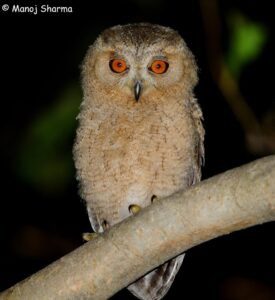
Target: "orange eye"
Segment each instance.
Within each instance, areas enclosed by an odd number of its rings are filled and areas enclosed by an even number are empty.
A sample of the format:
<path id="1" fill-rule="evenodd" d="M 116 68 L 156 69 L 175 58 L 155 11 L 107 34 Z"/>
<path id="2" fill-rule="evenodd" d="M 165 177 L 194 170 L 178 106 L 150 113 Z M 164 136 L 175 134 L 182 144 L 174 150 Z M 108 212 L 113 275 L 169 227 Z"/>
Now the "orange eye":
<path id="1" fill-rule="evenodd" d="M 153 72 L 157 74 L 162 74 L 166 72 L 169 66 L 169 65 L 166 61 L 160 60 L 155 60 L 151 65 L 149 69 Z"/>
<path id="2" fill-rule="evenodd" d="M 116 73 L 120 73 L 124 72 L 127 68 L 127 65 L 125 61 L 121 59 L 114 59 L 112 60 L 111 60 L 109 64 L 112 71 Z"/>

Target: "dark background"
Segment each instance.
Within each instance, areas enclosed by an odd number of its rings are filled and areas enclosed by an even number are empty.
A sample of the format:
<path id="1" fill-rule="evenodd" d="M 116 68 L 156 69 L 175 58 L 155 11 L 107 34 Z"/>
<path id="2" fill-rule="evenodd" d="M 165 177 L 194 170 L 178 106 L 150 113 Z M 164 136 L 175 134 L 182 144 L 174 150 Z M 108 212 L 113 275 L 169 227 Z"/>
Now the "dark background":
<path id="1" fill-rule="evenodd" d="M 71 154 L 76 125 L 75 118 L 81 98 L 79 67 L 88 47 L 102 30 L 113 25 L 144 21 L 170 26 L 179 31 L 197 58 L 200 81 L 195 91 L 204 112 L 206 135 L 206 163 L 203 169 L 203 179 L 275 152 L 274 50 L 274 14 L 271 1 L 244 0 L 240 1 L 203 1 L 187 1 L 161 0 L 97 1 L 84 3 L 57 1 L 45 2 L 53 6 L 73 6 L 73 13 L 21 14 L 0 11 L 1 31 L 1 143 L 0 258 L 0 290 L 5 289 L 35 272 L 82 244 L 81 232 L 91 231 L 84 205 L 78 194 Z M 274 223 L 269 223 L 219 238 L 196 247 L 188 251 L 181 270 L 166 299 L 220 299 L 224 300 L 259 299 L 275 299 Z M 243 99 L 255 114 L 260 130 L 248 129 L 239 122 L 227 96 L 228 87 L 221 88 L 213 71 L 215 64 L 211 58 L 211 51 L 218 45 L 220 49 L 217 57 L 224 60 L 234 79 Z M 126 291 L 122 291 L 111 299 L 135 299 Z M 220 32 L 220 39 L 215 41 L 205 35 L 208 30 Z M 12 2 L 8 0 L 0 4 L 35 5 L 30 1 Z M 245 32 L 238 41 L 233 36 L 243 28 Z M 218 27 L 208 25 L 215 18 L 219 19 Z M 244 49 L 243 56 L 233 49 Z M 253 56 L 248 53 L 258 47 Z"/>

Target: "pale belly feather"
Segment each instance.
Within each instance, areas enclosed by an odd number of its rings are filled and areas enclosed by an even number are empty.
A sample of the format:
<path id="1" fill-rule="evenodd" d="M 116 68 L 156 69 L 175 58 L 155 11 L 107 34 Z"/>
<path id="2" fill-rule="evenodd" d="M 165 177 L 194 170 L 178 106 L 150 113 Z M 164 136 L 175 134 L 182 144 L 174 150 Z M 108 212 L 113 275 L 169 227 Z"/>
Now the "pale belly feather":
<path id="1" fill-rule="evenodd" d="M 195 152 L 195 132 L 185 128 L 194 128 L 191 118 L 185 117 L 171 120 L 162 115 L 149 119 L 140 120 L 142 127 L 137 120 L 134 125 L 132 120 L 120 117 L 115 119 L 115 123 L 119 125 L 110 130 L 111 121 L 102 122 L 97 133 L 90 133 L 89 138 L 93 140 L 93 150 L 89 157 L 89 166 L 88 170 L 91 188 L 86 198 L 88 205 L 96 210 L 101 220 L 105 220 L 112 225 L 122 220 L 130 215 L 128 208 L 132 203 L 144 207 L 150 205 L 153 194 L 160 199 L 192 184 L 192 175 L 195 156 L 188 155 Z"/>

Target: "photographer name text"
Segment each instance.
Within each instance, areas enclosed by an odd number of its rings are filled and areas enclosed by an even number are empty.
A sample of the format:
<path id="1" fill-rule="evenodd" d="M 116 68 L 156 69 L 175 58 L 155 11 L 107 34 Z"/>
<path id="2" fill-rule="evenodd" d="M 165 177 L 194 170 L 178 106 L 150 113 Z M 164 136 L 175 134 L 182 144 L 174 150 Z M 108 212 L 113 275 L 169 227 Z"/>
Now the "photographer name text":
<path id="1" fill-rule="evenodd" d="M 18 4 L 14 4 L 10 6 L 7 4 L 2 5 L 2 11 L 8 11 L 12 13 L 23 14 L 31 14 L 36 15 L 40 13 L 66 14 L 73 13 L 73 8 L 70 6 L 51 6 L 47 4 L 41 5 L 26 6 L 22 6 Z"/>

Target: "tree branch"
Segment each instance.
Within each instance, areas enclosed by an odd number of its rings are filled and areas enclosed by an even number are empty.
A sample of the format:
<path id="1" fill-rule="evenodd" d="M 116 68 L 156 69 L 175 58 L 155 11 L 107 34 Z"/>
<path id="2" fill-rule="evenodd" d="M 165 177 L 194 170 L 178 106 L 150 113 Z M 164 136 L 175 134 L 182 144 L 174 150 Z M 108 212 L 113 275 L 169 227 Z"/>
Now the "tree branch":
<path id="1" fill-rule="evenodd" d="M 137 216 L 131 217 L 42 270 L 0 294 L 0 299 L 78 299 L 106 299 L 150 270 L 194 246 L 222 235 L 258 224 L 275 220 L 275 156 L 269 156 L 211 178 L 200 183 L 184 192 L 178 193 L 157 202 L 140 212 Z"/>

